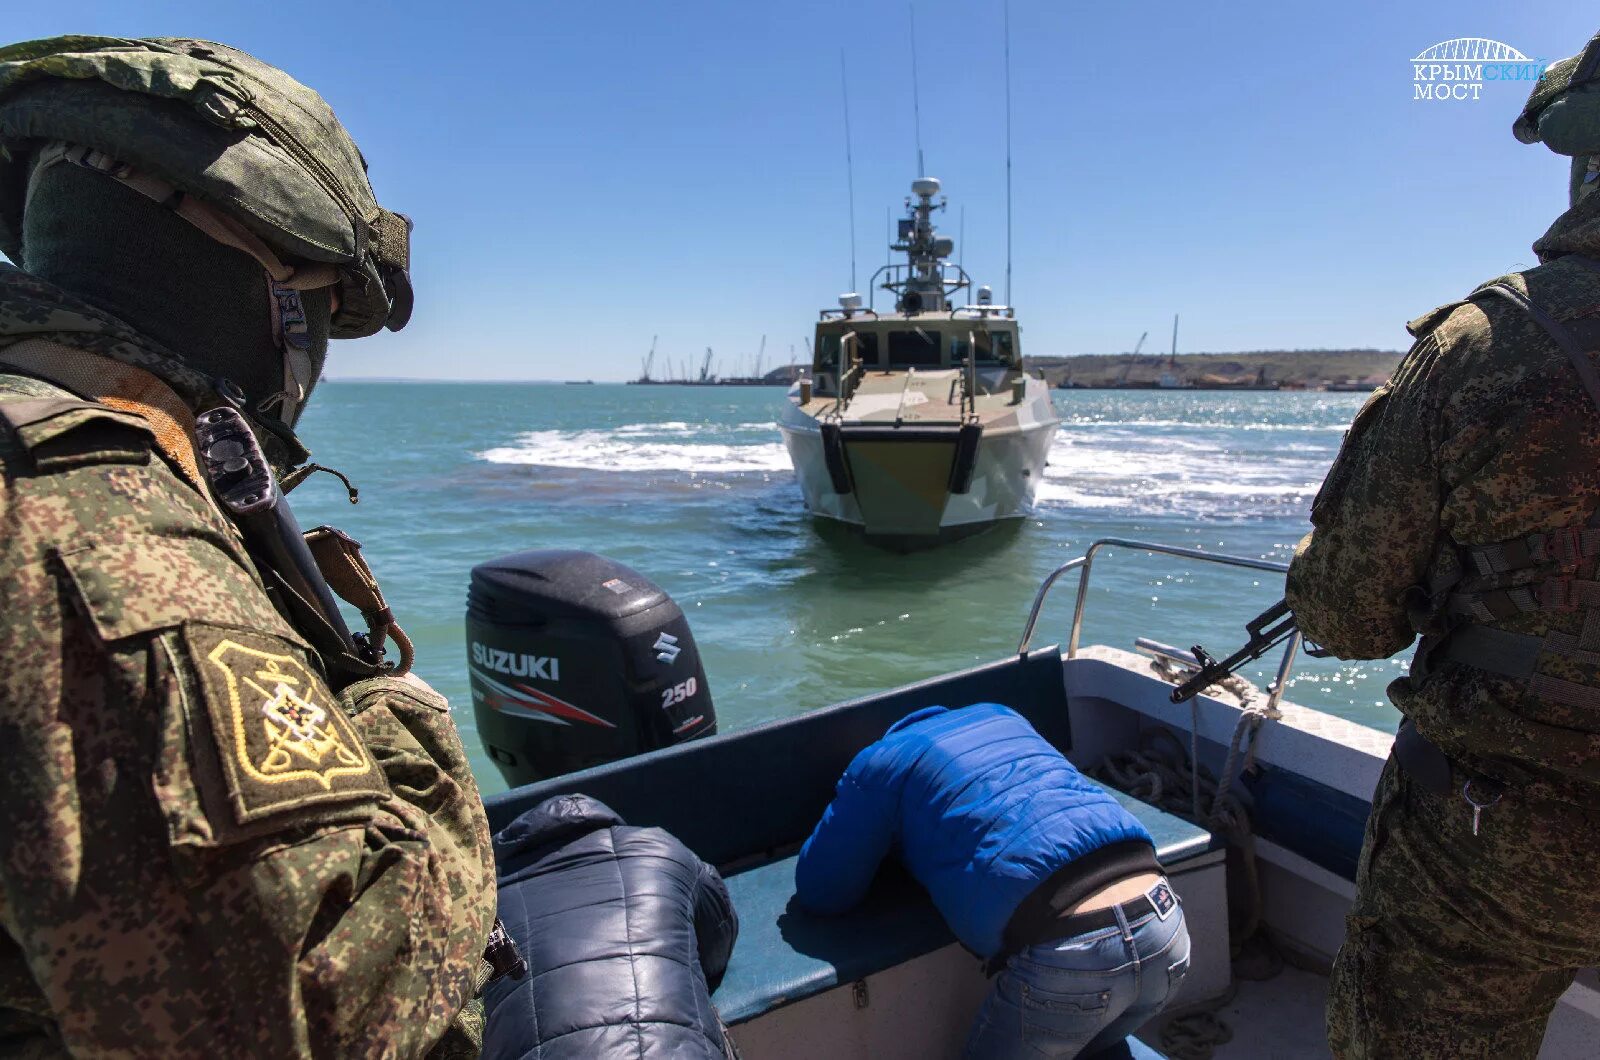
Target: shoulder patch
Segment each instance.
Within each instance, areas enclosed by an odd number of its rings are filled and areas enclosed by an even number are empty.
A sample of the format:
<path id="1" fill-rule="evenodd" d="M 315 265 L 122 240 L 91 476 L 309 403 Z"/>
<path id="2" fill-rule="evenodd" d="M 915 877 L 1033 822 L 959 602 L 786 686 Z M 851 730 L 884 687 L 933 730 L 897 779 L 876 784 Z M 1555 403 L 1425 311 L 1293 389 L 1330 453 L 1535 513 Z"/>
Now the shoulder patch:
<path id="1" fill-rule="evenodd" d="M 265 816 L 297 808 L 337 802 L 388 797 L 390 791 L 382 773 L 320 675 L 309 666 L 291 643 L 269 634 L 191 624 L 184 629 L 184 639 L 197 674 L 222 771 L 222 778 L 238 824 L 245 824 Z"/>

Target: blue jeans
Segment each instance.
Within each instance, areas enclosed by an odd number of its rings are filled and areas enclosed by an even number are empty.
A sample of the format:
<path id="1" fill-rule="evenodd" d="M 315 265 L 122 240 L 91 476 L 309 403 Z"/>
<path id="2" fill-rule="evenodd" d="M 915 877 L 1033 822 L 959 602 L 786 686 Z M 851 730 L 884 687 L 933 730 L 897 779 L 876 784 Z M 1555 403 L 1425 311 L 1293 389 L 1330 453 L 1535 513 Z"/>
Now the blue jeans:
<path id="1" fill-rule="evenodd" d="M 966 1060 L 1004 1060 L 1035 1056 L 1070 1058 L 1113 1046 L 1159 1013 L 1176 991 L 1188 971 L 1190 944 L 1181 906 L 1162 921 L 1153 911 L 1130 922 L 1117 908 L 1118 924 L 1086 934 L 1031 946 L 1011 957 L 995 982 L 978 1015 L 965 1047 Z"/>

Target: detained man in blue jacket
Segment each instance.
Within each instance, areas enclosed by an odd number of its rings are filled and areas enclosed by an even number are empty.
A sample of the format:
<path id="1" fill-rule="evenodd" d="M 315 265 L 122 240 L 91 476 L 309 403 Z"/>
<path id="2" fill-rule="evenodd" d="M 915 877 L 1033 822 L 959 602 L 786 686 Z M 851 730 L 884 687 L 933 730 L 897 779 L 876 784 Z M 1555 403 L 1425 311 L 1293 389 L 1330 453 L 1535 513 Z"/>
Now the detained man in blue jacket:
<path id="1" fill-rule="evenodd" d="M 1181 907 L 1161 872 L 1150 835 L 1111 795 L 1084 777 L 1015 710 L 987 702 L 956 710 L 932 706 L 909 715 L 855 757 L 838 784 L 834 800 L 801 851 L 796 868 L 797 903 L 809 913 L 825 915 L 847 912 L 863 898 L 884 856 L 894 848 L 964 945 L 1002 968 L 972 1028 L 964 1054 L 972 1060 L 1029 1056 L 1071 1057 L 1111 1046 L 1157 1014 L 1177 990 L 1189 966 L 1189 940 Z"/>

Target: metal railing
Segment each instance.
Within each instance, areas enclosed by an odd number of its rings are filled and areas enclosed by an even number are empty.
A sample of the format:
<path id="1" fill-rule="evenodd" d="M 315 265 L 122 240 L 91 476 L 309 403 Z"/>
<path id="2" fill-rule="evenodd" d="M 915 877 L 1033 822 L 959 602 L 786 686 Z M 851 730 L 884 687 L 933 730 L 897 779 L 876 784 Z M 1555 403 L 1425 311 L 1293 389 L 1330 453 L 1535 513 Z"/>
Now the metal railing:
<path id="1" fill-rule="evenodd" d="M 950 313 L 950 319 L 972 319 L 971 314 L 976 314 L 978 319 L 986 319 L 991 316 L 1008 319 L 1015 319 L 1015 311 L 1013 307 L 981 304 L 951 308 Z"/>
<path id="2" fill-rule="evenodd" d="M 908 264 L 886 264 L 875 271 L 868 284 L 868 311 L 874 311 L 876 291 L 882 289 L 898 295 L 913 280 L 916 267 Z M 959 264 L 941 262 L 935 267 L 945 300 L 958 291 L 971 286 L 970 278 Z"/>
<path id="3" fill-rule="evenodd" d="M 961 416 L 964 421 L 976 416 L 976 401 L 978 386 L 975 363 L 976 340 L 974 332 L 969 330 L 967 351 L 961 369 Z"/>
<path id="4" fill-rule="evenodd" d="M 1155 543 L 1116 538 L 1095 540 L 1082 555 L 1055 569 L 1043 581 L 1035 596 L 1018 648 L 1018 654 L 1026 654 L 1029 649 L 1046 599 L 1062 575 L 1074 570 L 1079 571 L 1076 599 L 1066 654 L 1068 659 L 1077 658 L 1094 558 L 1102 548 L 1118 547 L 1248 569 L 1286 574 L 1288 564 Z M 1301 643 L 1301 633 L 1296 629 L 1287 642 L 1276 677 L 1269 690 L 1268 709 L 1277 708 Z"/>
<path id="5" fill-rule="evenodd" d="M 852 330 L 841 337 L 839 348 L 837 387 L 836 401 L 830 413 L 835 419 L 842 416 L 844 408 L 851 399 L 865 370 L 858 353 L 858 333 Z"/>

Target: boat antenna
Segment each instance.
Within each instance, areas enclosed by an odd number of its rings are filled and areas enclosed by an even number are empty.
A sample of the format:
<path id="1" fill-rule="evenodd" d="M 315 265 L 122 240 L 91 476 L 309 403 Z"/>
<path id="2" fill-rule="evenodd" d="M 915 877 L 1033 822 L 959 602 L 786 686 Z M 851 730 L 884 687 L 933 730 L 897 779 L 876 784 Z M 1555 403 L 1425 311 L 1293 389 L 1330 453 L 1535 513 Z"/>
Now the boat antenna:
<path id="1" fill-rule="evenodd" d="M 853 157 L 845 50 L 841 46 L 840 55 L 841 81 L 843 99 L 849 217 L 851 273 L 851 292 L 857 291 L 857 267 L 856 250 L 857 246 L 854 207 L 853 172 Z"/>
<path id="2" fill-rule="evenodd" d="M 965 206 L 963 202 L 960 212 L 960 219 L 958 229 L 958 239 L 957 244 L 958 258 L 957 265 L 960 270 L 964 260 L 964 248 Z"/>
<path id="3" fill-rule="evenodd" d="M 1005 81 L 1005 129 L 1006 225 L 1006 305 L 1012 305 L 1012 170 L 1011 145 L 1011 92 L 1010 67 L 1009 0 L 1005 1 L 1003 22 Z"/>
<path id="4" fill-rule="evenodd" d="M 919 177 L 926 176 L 920 128 L 920 96 L 917 59 L 914 4 L 907 4 L 910 15 L 910 34 L 912 69 L 914 122 L 917 156 L 917 172 Z"/>

